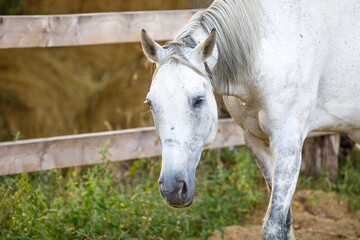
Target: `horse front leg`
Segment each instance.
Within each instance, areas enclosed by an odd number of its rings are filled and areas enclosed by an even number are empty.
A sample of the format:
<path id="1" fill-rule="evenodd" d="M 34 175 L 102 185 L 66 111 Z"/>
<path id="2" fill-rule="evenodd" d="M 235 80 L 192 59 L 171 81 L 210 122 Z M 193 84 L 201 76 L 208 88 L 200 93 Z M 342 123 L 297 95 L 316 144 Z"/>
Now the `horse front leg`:
<path id="1" fill-rule="evenodd" d="M 299 122 L 300 118 L 289 115 L 277 115 L 280 116 L 284 116 L 284 118 L 275 118 L 272 116 L 263 114 L 260 119 L 260 123 L 269 139 L 270 147 L 274 162 L 274 167 L 272 176 L 272 189 L 268 209 L 264 219 L 263 230 L 263 240 L 286 240 L 288 236 L 287 231 L 288 225 L 291 225 L 291 220 L 287 221 L 288 217 L 291 218 L 291 212 L 290 207 L 292 198 L 294 194 L 300 170 L 301 160 L 301 153 L 303 142 L 307 134 L 307 129 L 305 121 Z M 291 230 L 289 233 L 291 238 Z"/>
<path id="2" fill-rule="evenodd" d="M 274 170 L 271 196 L 266 216 L 264 220 L 263 233 L 263 239 L 270 240 L 276 239 L 283 240 L 287 239 L 287 226 L 292 224 L 287 221 L 288 214 L 291 214 L 290 206 L 293 195 L 295 191 L 297 181 L 299 173 L 301 160 L 301 144 L 297 143 L 286 143 L 284 146 L 274 150 L 275 165 Z"/>
<path id="3" fill-rule="evenodd" d="M 248 132 L 244 132 L 244 137 L 246 144 L 258 166 L 265 180 L 268 190 L 269 194 L 271 194 L 272 185 L 273 165 L 273 160 L 269 145 L 264 140 L 260 139 L 252 134 Z"/>
<path id="4" fill-rule="evenodd" d="M 258 138 L 251 133 L 245 132 L 244 134 L 245 142 L 257 164 L 266 182 L 270 196 L 272 192 L 272 183 L 274 164 L 274 160 L 271 152 L 270 147 L 264 140 Z M 287 234 L 287 240 L 295 240 L 295 237 L 292 222 L 292 211 L 290 205 L 288 212 L 286 220 Z"/>

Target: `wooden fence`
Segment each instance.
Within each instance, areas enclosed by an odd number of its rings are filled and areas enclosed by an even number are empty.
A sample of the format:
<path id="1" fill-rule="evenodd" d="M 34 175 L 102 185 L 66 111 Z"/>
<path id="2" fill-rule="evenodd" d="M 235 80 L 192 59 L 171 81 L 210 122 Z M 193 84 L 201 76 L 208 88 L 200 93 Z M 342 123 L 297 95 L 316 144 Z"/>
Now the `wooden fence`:
<path id="1" fill-rule="evenodd" d="M 41 16 L 0 16 L 0 48 L 44 47 L 67 46 L 111 43 L 134 42 L 139 41 L 141 28 L 145 28 L 157 40 L 171 40 L 176 33 L 189 19 L 197 10 L 184 10 L 182 11 L 160 11 L 86 14 Z M 161 147 L 155 131 L 154 127 L 96 133 L 37 139 L 0 143 L 0 175 L 19 173 L 94 164 L 102 162 L 99 152 L 106 141 L 110 141 L 111 160 L 118 161 L 157 156 L 161 154 Z M 241 129 L 232 119 L 219 120 L 219 128 L 215 141 L 207 149 L 243 145 L 244 141 Z M 324 135 L 324 133 L 315 133 L 310 136 Z"/>
<path id="2" fill-rule="evenodd" d="M 0 143 L 0 175 L 12 174 L 26 172 L 37 171 L 78 166 L 82 166 L 100 163 L 102 158 L 99 153 L 102 149 L 102 146 L 108 141 L 110 145 L 109 151 L 112 155 L 110 159 L 114 161 L 121 161 L 161 155 L 161 145 L 154 127 L 142 128 L 94 133 L 45 138 Z M 245 144 L 241 128 L 231 119 L 220 119 L 219 125 L 215 141 L 204 149 L 211 149 L 234 146 L 239 146 Z M 309 137 L 319 136 L 327 133 L 312 133 Z"/>
<path id="3" fill-rule="evenodd" d="M 98 44 L 132 42 L 138 42 L 140 39 L 140 33 L 143 28 L 147 30 L 155 40 L 169 40 L 173 38 L 179 29 L 187 23 L 192 15 L 199 10 L 177 10 L 175 11 L 149 11 L 129 12 L 107 13 L 81 14 L 57 15 L 11 16 L 0 16 L 0 48 L 44 47 L 69 46 Z"/>
<path id="4" fill-rule="evenodd" d="M 141 128 L 95 133 L 46 138 L 0 143 L 0 175 L 10 174 L 35 171 L 86 165 L 96 164 L 101 162 L 101 157 L 99 153 L 106 142 L 109 141 L 110 145 L 109 151 L 112 155 L 110 159 L 115 161 L 119 161 L 157 156 L 161 155 L 161 145 L 154 127 Z M 219 126 L 216 139 L 207 149 L 243 145 L 244 143 L 242 132 L 239 126 L 231 119 L 219 120 Z"/>

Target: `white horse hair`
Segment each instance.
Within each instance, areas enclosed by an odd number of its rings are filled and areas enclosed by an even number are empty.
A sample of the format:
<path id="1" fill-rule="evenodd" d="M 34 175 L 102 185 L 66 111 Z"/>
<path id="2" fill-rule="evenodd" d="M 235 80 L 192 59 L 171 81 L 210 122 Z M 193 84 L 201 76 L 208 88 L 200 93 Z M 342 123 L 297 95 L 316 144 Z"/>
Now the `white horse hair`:
<path id="1" fill-rule="evenodd" d="M 228 111 L 236 122 L 243 128 L 245 140 L 265 179 L 270 192 L 270 201 L 264 221 L 262 232 L 263 239 L 295 239 L 292 225 L 291 200 L 295 190 L 300 168 L 302 144 L 310 131 L 346 131 L 356 142 L 360 142 L 360 0 L 302 0 L 284 0 L 280 1 L 266 0 L 217 0 L 207 9 L 195 14 L 187 25 L 181 30 L 173 41 L 162 47 L 151 39 L 143 29 L 141 37 L 142 46 L 147 58 L 157 66 L 147 98 L 163 148 L 162 157 L 162 167 L 159 180 L 160 192 L 167 202 L 173 207 L 185 207 L 191 205 L 193 199 L 196 179 L 195 172 L 203 147 L 215 138 L 217 126 L 217 108 L 213 92 L 221 94 Z"/>
<path id="2" fill-rule="evenodd" d="M 216 66 L 212 72 L 215 78 L 212 83 L 215 89 L 229 89 L 229 85 L 236 86 L 240 83 L 247 80 L 251 80 L 253 75 L 253 68 L 259 35 L 259 12 L 261 8 L 258 1 L 216 1 L 207 9 L 197 13 L 192 17 L 189 23 L 175 36 L 175 41 L 185 41 L 199 29 L 199 27 L 203 27 L 208 32 L 215 28 L 217 32 L 217 47 L 222 50 L 218 52 L 219 56 Z"/>

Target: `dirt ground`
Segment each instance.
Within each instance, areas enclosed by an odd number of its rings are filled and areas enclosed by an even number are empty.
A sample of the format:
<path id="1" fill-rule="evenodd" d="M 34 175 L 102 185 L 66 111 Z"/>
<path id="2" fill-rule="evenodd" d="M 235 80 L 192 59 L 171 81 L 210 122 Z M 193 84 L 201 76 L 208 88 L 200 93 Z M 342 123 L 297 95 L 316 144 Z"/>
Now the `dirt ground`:
<path id="1" fill-rule="evenodd" d="M 304 190 L 298 190 L 294 196 L 292 204 L 295 234 L 297 240 L 308 240 L 312 239 L 321 240 L 339 240 L 341 239 L 360 240 L 360 212 L 352 213 L 347 206 L 346 200 L 338 200 L 338 197 L 336 193 L 326 193 L 322 191 Z M 212 240 L 224 239 L 229 240 L 241 239 L 246 240 L 260 239 L 261 226 L 262 218 L 265 213 L 265 209 L 258 209 L 255 212 L 250 223 L 244 226 L 229 226 L 224 228 L 224 234 L 222 238 L 220 231 L 218 231 L 209 239 Z"/>

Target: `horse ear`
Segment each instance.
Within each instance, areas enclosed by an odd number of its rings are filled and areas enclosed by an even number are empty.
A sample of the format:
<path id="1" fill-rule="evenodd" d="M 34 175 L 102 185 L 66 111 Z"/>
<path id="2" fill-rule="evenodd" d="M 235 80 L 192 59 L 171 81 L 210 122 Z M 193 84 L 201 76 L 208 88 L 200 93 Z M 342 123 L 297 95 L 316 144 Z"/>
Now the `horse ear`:
<path id="1" fill-rule="evenodd" d="M 141 40 L 142 48 L 145 54 L 150 61 L 153 62 L 157 63 L 161 61 L 160 60 L 159 56 L 161 56 L 161 51 L 163 51 L 163 49 L 160 45 L 150 38 L 150 37 L 144 29 L 142 29 L 141 36 Z"/>
<path id="2" fill-rule="evenodd" d="M 212 29 L 208 37 L 197 45 L 195 49 L 200 55 L 201 61 L 205 61 L 212 53 L 215 46 L 216 40 L 216 33 L 215 29 Z"/>

